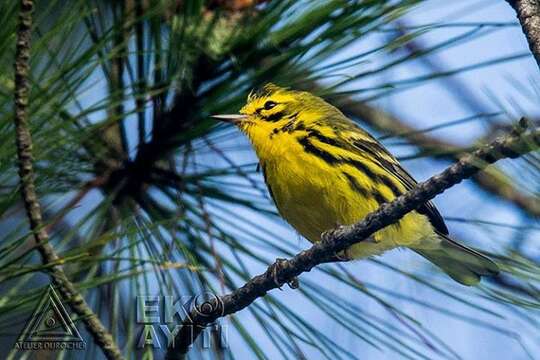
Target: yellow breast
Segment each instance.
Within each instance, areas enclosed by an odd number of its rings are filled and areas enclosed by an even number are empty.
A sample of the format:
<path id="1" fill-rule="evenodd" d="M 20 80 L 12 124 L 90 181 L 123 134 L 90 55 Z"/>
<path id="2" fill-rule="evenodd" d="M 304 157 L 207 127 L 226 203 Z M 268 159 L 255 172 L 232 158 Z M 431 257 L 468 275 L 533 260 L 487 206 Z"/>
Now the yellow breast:
<path id="1" fill-rule="evenodd" d="M 306 152 L 294 135 L 285 132 L 273 135 L 277 138 L 255 147 L 265 174 L 265 179 L 281 216 L 302 235 L 312 242 L 319 241 L 322 233 L 339 225 L 347 225 L 357 222 L 379 207 L 379 203 L 370 193 L 371 181 L 354 166 L 345 164 L 330 164 L 318 157 Z M 396 225 L 391 226 L 375 234 L 374 242 L 365 242 L 355 245 L 348 253 L 355 258 L 374 255 L 398 246 L 408 246 L 416 244 L 433 235 L 433 229 L 426 216 L 413 212 L 406 216 Z M 395 197 L 392 192 L 379 189 L 389 201 Z M 316 144 L 321 147 L 325 144 Z"/>

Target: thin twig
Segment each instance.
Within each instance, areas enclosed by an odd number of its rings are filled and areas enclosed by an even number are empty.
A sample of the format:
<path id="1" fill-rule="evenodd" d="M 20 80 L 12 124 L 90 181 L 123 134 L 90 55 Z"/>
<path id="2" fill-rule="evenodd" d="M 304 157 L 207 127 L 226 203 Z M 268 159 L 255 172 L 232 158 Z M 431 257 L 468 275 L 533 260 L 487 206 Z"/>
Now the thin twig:
<path id="1" fill-rule="evenodd" d="M 82 186 L 78 192 L 59 212 L 52 217 L 52 221 L 45 227 L 45 230 L 48 234 L 59 223 L 63 221 L 64 217 L 74 208 L 78 205 L 81 200 L 86 197 L 86 196 L 91 190 L 103 185 L 108 177 L 101 176 L 87 182 Z"/>
<path id="2" fill-rule="evenodd" d="M 44 226 L 39 201 L 35 190 L 32 149 L 32 141 L 28 123 L 28 114 L 27 110 L 29 95 L 29 84 L 28 80 L 32 23 L 33 0 L 20 0 L 19 24 L 17 31 L 17 39 L 15 63 L 15 92 L 14 96 L 15 106 L 15 117 L 16 139 L 21 190 L 29 222 L 44 265 L 59 262 L 60 259 L 50 244 L 48 234 Z M 84 299 L 69 280 L 60 265 L 50 267 L 49 272 L 54 283 L 62 295 L 74 310 L 83 320 L 88 330 L 92 335 L 97 345 L 101 347 L 108 359 L 122 359 L 121 353 L 110 334 L 90 308 Z"/>
<path id="3" fill-rule="evenodd" d="M 540 127 L 524 132 L 515 132 L 495 140 L 472 154 L 464 157 L 441 173 L 418 185 L 413 189 L 390 203 L 384 204 L 376 211 L 366 216 L 362 221 L 350 226 L 342 226 L 325 234 L 321 242 L 287 260 L 278 260 L 263 273 L 254 277 L 243 286 L 228 294 L 206 304 L 207 306 L 194 309 L 184 321 L 181 328 L 167 354 L 167 359 L 183 358 L 204 327 L 219 318 L 242 310 L 271 290 L 279 287 L 305 272 L 322 263 L 329 262 L 336 254 L 369 237 L 377 231 L 399 220 L 405 215 L 454 185 L 471 176 L 488 165 L 504 158 L 514 158 L 538 148 L 540 144 Z"/>

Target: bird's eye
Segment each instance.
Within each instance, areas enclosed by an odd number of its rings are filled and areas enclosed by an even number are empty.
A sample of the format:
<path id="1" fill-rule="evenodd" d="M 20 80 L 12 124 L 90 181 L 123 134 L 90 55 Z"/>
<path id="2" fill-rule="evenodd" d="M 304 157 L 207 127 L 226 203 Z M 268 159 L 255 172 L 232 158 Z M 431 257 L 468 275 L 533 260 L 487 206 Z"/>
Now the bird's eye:
<path id="1" fill-rule="evenodd" d="M 264 109 L 267 110 L 269 110 L 273 108 L 277 105 L 277 103 L 273 101 L 267 101 L 264 105 Z"/>

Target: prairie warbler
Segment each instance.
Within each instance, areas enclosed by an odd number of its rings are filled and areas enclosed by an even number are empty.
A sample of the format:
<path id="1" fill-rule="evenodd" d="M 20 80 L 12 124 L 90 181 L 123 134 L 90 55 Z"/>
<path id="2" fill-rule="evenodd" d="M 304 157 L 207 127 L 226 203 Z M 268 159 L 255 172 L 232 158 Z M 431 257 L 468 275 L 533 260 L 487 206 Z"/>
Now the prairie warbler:
<path id="1" fill-rule="evenodd" d="M 322 99 L 307 92 L 295 91 L 268 84 L 259 91 L 248 96 L 247 103 L 240 111 L 240 115 L 216 115 L 215 118 L 233 123 L 248 136 L 258 157 L 267 186 L 281 216 L 302 235 L 312 242 L 319 241 L 322 233 L 339 225 L 347 225 L 357 222 L 384 203 L 392 200 L 415 186 L 416 181 L 378 141 L 351 121 L 339 110 Z M 473 285 L 479 282 L 481 276 L 498 274 L 498 266 L 481 254 L 449 238 L 447 228 L 442 217 L 433 204 L 429 202 L 404 217 L 397 223 L 375 233 L 371 239 L 353 245 L 344 253 L 352 259 L 369 257 L 397 247 L 408 247 L 435 264 L 455 280 L 464 285 Z"/>

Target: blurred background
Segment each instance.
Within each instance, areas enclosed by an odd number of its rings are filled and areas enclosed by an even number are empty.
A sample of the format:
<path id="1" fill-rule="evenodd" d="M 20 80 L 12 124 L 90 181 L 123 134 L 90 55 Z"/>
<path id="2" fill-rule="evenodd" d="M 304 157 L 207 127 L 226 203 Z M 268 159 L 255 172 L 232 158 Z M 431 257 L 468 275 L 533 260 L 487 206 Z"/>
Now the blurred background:
<path id="1" fill-rule="evenodd" d="M 418 180 L 425 180 L 448 166 L 461 154 L 513 128 L 522 115 L 538 125 L 540 92 L 538 70 L 512 8 L 504 0 L 401 0 L 315 1 L 195 0 L 51 1 L 37 1 L 31 58 L 31 100 L 29 105 L 36 169 L 36 183 L 52 244 L 64 261 L 65 271 L 112 333 L 127 358 L 164 358 L 166 339 L 160 332 L 161 349 L 137 346 L 143 326 L 136 321 L 135 308 L 137 295 L 169 295 L 178 300 L 209 291 L 219 295 L 230 292 L 261 272 L 278 257 L 289 257 L 310 245 L 277 215 L 248 142 L 235 128 L 214 122 L 208 115 L 237 112 L 251 90 L 269 82 L 322 95 L 383 142 Z M 327 264 L 301 276 L 299 290 L 273 291 L 241 312 L 219 321 L 227 333 L 227 347 L 197 341 L 188 358 L 217 359 L 536 359 L 540 353 L 540 223 L 540 158 L 538 152 L 513 160 L 504 160 L 434 199 L 455 238 L 492 256 L 504 272 L 474 288 L 458 285 L 413 252 L 400 249 L 372 259 L 342 264 Z M 13 358 L 104 358 L 79 319 L 75 322 L 87 343 L 87 350 L 52 353 L 13 351 L 13 346 L 50 281 L 33 245 L 19 192 L 13 124 L 13 67 L 18 1 L 0 0 L 0 343 L 1 353 Z"/>

